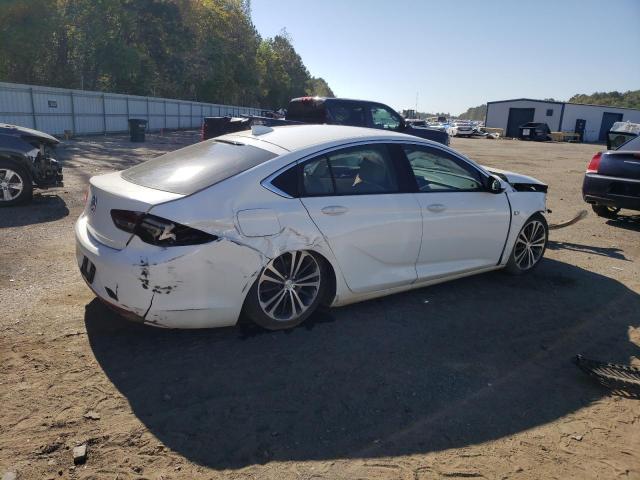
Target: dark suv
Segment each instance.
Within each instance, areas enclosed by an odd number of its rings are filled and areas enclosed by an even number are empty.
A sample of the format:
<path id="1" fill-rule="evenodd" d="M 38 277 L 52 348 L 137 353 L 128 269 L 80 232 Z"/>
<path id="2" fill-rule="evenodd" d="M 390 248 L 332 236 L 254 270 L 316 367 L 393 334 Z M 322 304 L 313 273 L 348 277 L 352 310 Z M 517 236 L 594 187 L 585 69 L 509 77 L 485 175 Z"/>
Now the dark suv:
<path id="1" fill-rule="evenodd" d="M 61 186 L 63 178 L 62 169 L 57 160 L 51 157 L 52 152 L 59 143 L 56 138 L 43 132 L 23 127 L 0 123 L 0 207 L 13 205 L 31 200 L 34 187 L 45 188 Z"/>

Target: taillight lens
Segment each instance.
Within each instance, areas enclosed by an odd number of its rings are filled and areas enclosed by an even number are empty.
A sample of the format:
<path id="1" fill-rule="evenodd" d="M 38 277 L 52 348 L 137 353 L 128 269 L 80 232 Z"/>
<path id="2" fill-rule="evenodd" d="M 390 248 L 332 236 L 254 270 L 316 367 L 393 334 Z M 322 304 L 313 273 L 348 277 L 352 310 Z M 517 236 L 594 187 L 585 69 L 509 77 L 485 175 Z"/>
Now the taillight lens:
<path id="1" fill-rule="evenodd" d="M 217 239 L 217 236 L 159 217 L 142 212 L 123 210 L 111 210 L 111 217 L 116 227 L 126 232 L 134 234 L 146 243 L 159 246 L 181 246 L 202 244 L 211 242 Z"/>
<path id="2" fill-rule="evenodd" d="M 598 171 L 599 165 L 601 160 L 602 152 L 597 152 L 592 158 L 589 164 L 588 164 L 586 172 L 589 173 L 597 173 Z"/>

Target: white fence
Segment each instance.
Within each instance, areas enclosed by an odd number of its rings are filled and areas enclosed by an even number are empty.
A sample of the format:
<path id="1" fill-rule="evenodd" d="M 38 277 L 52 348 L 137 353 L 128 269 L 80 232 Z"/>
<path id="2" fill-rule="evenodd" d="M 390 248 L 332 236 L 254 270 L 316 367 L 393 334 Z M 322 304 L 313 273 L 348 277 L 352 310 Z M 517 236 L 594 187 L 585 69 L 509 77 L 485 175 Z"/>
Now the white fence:
<path id="1" fill-rule="evenodd" d="M 200 128 L 204 116 L 217 116 L 251 114 L 260 114 L 260 110 L 255 108 L 194 102 L 181 100 L 76 90 L 8 83 L 0 82 L 0 123 L 8 123 L 32 128 L 56 135 L 61 135 L 68 131 L 75 135 L 126 132 L 128 128 L 128 119 L 132 118 L 148 120 L 148 130 Z"/>

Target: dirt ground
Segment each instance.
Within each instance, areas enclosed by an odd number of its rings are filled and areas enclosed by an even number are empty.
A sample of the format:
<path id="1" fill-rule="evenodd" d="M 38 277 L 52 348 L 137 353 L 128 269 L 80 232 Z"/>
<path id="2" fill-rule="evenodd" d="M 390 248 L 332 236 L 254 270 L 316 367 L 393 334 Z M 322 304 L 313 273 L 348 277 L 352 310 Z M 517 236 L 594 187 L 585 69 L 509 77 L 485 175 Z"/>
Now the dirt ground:
<path id="1" fill-rule="evenodd" d="M 587 479 L 640 478 L 640 400 L 613 395 L 580 372 L 570 361 L 576 353 L 606 361 L 640 364 L 640 215 L 628 215 L 608 221 L 592 214 L 573 227 L 552 231 L 545 260 L 533 274 L 518 278 L 495 272 L 333 310 L 290 332 L 266 333 L 248 327 L 198 331 L 159 330 L 126 322 L 100 304 L 84 284 L 75 265 L 73 224 L 82 209 L 88 177 L 130 165 L 197 140 L 197 132 L 178 132 L 135 145 L 119 136 L 85 138 L 65 143 L 57 155 L 65 161 L 66 188 L 38 193 L 32 205 L 0 211 L 0 474 L 17 473 L 17 479 L 328 479 L 388 479 L 421 480 L 437 478 L 542 479 Z M 481 163 L 532 175 L 549 184 L 549 223 L 565 221 L 585 207 L 579 194 L 585 165 L 599 146 L 456 138 L 451 145 Z M 87 464 L 73 467 L 72 448 L 87 442 Z"/>

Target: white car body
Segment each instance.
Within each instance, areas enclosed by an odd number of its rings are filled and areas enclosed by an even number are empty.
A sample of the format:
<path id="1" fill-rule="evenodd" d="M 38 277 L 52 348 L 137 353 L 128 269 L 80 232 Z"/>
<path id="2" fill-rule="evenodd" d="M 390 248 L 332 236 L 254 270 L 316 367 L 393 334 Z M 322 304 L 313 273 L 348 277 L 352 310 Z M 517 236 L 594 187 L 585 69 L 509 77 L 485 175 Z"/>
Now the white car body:
<path id="1" fill-rule="evenodd" d="M 87 282 L 96 295 L 115 308 L 151 325 L 176 328 L 226 327 L 237 323 L 248 292 L 267 262 L 285 252 L 308 250 L 321 256 L 332 266 L 335 289 L 329 304 L 338 306 L 505 267 L 521 227 L 534 213 L 545 211 L 545 191 L 518 191 L 508 182 L 544 185 L 536 180 L 498 170 L 504 193 L 481 191 L 376 194 L 290 198 L 269 183 L 272 176 L 309 157 L 346 146 L 378 143 L 423 146 L 450 153 L 488 177 L 487 170 L 446 146 L 408 135 L 363 128 L 325 125 L 303 125 L 271 128 L 260 127 L 267 133 L 239 132 L 198 144 L 210 145 L 219 140 L 258 147 L 277 156 L 188 196 L 130 183 L 118 172 L 91 178 L 87 204 L 75 226 L 78 265 L 88 261 L 95 267 L 92 280 Z M 162 247 L 143 242 L 139 237 L 116 228 L 108 211 L 115 209 L 137 210 L 215 235 L 218 240 L 198 245 Z"/>
<path id="2" fill-rule="evenodd" d="M 473 134 L 474 126 L 469 122 L 455 122 L 449 127 L 448 131 L 449 135 L 455 137 L 470 136 Z"/>

